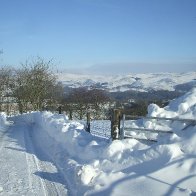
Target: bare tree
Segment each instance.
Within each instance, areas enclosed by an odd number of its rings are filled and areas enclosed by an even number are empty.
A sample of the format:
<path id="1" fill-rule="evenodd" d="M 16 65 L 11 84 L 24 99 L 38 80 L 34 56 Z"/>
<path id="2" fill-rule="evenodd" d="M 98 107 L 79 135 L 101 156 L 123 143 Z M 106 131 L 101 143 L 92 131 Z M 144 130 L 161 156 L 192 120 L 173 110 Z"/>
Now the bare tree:
<path id="1" fill-rule="evenodd" d="M 30 100 L 31 89 L 30 88 L 28 85 L 28 82 L 29 70 L 24 68 L 22 69 L 16 70 L 15 84 L 13 92 L 14 97 L 15 97 L 18 104 L 20 114 L 21 113 L 28 111 L 28 107 Z"/>
<path id="2" fill-rule="evenodd" d="M 88 90 L 85 88 L 76 88 L 78 89 L 73 89 L 69 95 L 65 98 L 63 103 L 64 107 L 65 110 L 69 111 L 70 116 L 71 118 L 73 117 L 73 113 L 77 115 L 76 116 L 77 118 L 82 119 L 86 116 L 86 112 L 89 110 L 93 113 L 96 118 L 100 117 L 101 113 L 104 113 L 104 105 L 108 102 L 110 101 L 109 96 L 104 92 L 106 91 L 98 90 L 99 89 Z"/>
<path id="3" fill-rule="evenodd" d="M 83 88 L 76 88 L 78 89 L 74 89 L 70 94 L 68 98 L 68 100 L 69 100 L 71 104 L 73 109 L 77 115 L 79 119 L 83 119 L 84 114 L 85 116 L 86 111 L 88 108 L 88 100 L 87 89 Z"/>
<path id="4" fill-rule="evenodd" d="M 45 62 L 42 58 L 38 57 L 37 58 L 31 61 L 27 61 L 23 64 L 22 65 L 22 69 L 18 70 L 15 84 L 16 84 L 14 91 L 14 94 L 17 99 L 18 105 L 19 103 L 20 112 L 22 112 L 30 107 L 33 110 L 41 110 L 49 104 L 54 103 L 57 92 L 58 92 L 57 89 L 60 89 L 55 76 L 51 70 L 51 61 Z"/>
<path id="5" fill-rule="evenodd" d="M 109 96 L 105 91 L 98 89 L 93 89 L 88 92 L 89 96 L 89 102 L 91 105 L 91 107 L 94 111 L 94 116 L 97 118 L 101 117 L 101 115 L 103 115 L 106 111 L 105 112 L 106 107 L 105 109 L 106 104 L 110 102 L 111 100 Z"/>

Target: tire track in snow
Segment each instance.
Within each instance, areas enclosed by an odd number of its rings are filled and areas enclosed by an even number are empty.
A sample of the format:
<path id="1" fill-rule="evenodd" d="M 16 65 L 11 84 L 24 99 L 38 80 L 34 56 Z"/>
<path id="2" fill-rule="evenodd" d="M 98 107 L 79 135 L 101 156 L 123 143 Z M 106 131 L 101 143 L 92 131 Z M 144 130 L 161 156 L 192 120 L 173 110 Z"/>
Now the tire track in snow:
<path id="1" fill-rule="evenodd" d="M 29 137 L 30 137 L 28 133 L 29 131 L 27 127 L 24 131 L 24 139 L 26 150 L 29 152 L 26 152 L 26 158 L 28 170 L 28 174 L 29 182 L 30 189 L 34 190 L 38 188 L 39 187 L 39 183 L 38 182 L 35 178 L 36 178 L 33 173 L 37 170 L 37 171 L 41 171 L 40 167 L 39 169 L 38 161 L 34 154 L 35 153 L 33 148 L 32 143 Z M 43 195 L 46 196 L 48 195 L 46 189 L 45 185 L 42 178 L 39 178 L 39 181 L 42 187 Z"/>
<path id="2" fill-rule="evenodd" d="M 39 140 L 39 143 L 37 147 L 39 148 L 39 152 L 41 150 L 43 154 L 49 158 L 50 162 L 52 162 L 55 166 L 62 178 L 63 183 L 66 188 L 66 195 L 77 195 L 75 188 L 71 182 L 70 184 L 70 180 L 67 176 L 67 174 L 65 171 L 69 170 L 66 166 L 66 162 L 63 161 L 65 157 L 63 156 L 65 155 L 59 155 L 64 157 L 58 158 L 60 157 L 56 155 L 60 152 L 56 152 L 52 150 L 54 149 L 58 149 L 59 147 L 57 143 L 57 146 L 53 144 L 54 140 L 54 139 L 49 136 L 47 132 L 43 131 L 44 132 L 40 133 L 40 128 L 36 126 L 34 127 L 33 128 L 34 140 L 37 141 Z M 50 152 L 47 150 L 51 148 L 50 144 L 54 145 L 53 146 L 53 149 L 50 150 Z M 35 133 L 39 130 L 39 134 Z M 41 141 L 47 141 L 46 143 Z M 62 191 L 61 194 L 58 195 L 62 195 Z M 63 192 L 65 192 L 64 190 Z"/>
<path id="3" fill-rule="evenodd" d="M 31 143 L 36 143 L 36 145 L 33 145 L 33 148 L 35 152 L 38 156 L 38 152 L 37 154 L 36 151 L 39 151 L 39 154 L 42 158 L 47 160 L 47 164 L 45 161 L 38 161 L 38 166 L 40 167 L 40 171 L 50 171 L 50 174 L 49 172 L 45 172 L 47 173 L 47 179 L 49 180 L 44 180 L 45 183 L 50 193 L 49 195 L 55 196 L 56 195 L 68 195 L 68 190 L 64 187 L 66 183 L 62 180 L 64 182 L 58 183 L 55 182 L 63 178 L 62 173 L 60 173 L 58 177 L 56 175 L 54 178 L 52 171 L 55 172 L 59 171 L 59 169 L 56 164 L 54 159 L 47 153 L 46 152 L 41 150 L 39 145 L 38 147 L 37 145 L 37 141 L 33 136 L 34 131 L 28 132 L 31 139 Z M 32 130 L 34 130 L 33 127 L 32 128 L 31 126 Z M 32 136 L 31 134 L 32 132 Z M 40 154 L 41 152 L 41 156 Z M 41 176 L 42 178 L 42 175 Z"/>
<path id="4" fill-rule="evenodd" d="M 40 185 L 39 186 L 39 182 L 40 182 L 43 192 L 43 195 L 45 196 L 49 195 L 47 193 L 47 190 L 42 178 L 39 178 L 39 180 L 35 180 L 36 177 L 33 177 L 34 174 L 33 174 L 36 170 L 40 171 L 40 169 L 35 156 L 33 155 L 27 154 L 26 152 L 26 158 L 28 170 L 28 174 L 29 184 L 30 189 L 36 191 Z"/>
<path id="5" fill-rule="evenodd" d="M 55 196 L 62 195 L 62 192 L 65 192 L 62 188 L 61 186 L 56 187 L 55 179 L 53 176 L 48 173 L 48 178 L 52 181 L 50 182 L 42 178 L 42 175 L 39 177 L 34 174 L 36 172 L 40 172 L 46 171 L 52 168 L 52 165 L 46 165 L 46 163 L 39 160 L 38 159 L 36 156 L 36 149 L 32 141 L 32 137 L 30 133 L 32 131 L 32 127 L 28 127 L 30 128 L 30 130 L 26 130 L 24 134 L 25 143 L 26 149 L 31 153 L 26 153 L 26 157 L 29 170 L 29 182 L 31 187 L 33 188 L 34 179 L 32 178 L 39 178 L 39 179 L 41 183 L 44 196 L 50 195 Z"/>

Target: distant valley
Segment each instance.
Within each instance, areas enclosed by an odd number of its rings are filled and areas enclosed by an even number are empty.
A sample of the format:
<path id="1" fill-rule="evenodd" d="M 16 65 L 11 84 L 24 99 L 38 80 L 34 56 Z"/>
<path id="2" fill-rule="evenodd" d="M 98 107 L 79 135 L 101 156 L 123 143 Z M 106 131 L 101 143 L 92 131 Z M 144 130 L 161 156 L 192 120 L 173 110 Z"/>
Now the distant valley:
<path id="1" fill-rule="evenodd" d="M 60 73 L 56 76 L 58 76 L 58 80 L 62 83 L 64 87 L 65 93 L 69 93 L 72 90 L 76 88 L 81 88 L 95 89 L 93 88 L 104 90 L 113 98 L 120 101 L 135 100 L 143 100 L 148 101 L 161 100 L 170 100 L 175 98 L 185 93 L 191 89 L 196 86 L 196 72 L 189 72 L 187 73 L 157 73 L 137 74 L 117 75 L 113 76 L 105 75 L 85 75 L 64 73 Z"/>
<path id="2" fill-rule="evenodd" d="M 187 73 L 157 73 L 137 74 L 119 75 L 111 76 L 105 75 L 84 75 L 64 73 L 58 73 L 58 80 L 62 82 L 65 88 L 74 88 L 85 87 L 90 89 L 95 88 L 109 91 L 110 92 L 118 92 L 133 91 L 146 92 L 154 90 L 156 91 L 160 90 L 173 91 L 177 90 L 178 91 L 186 91 L 196 85 L 196 72 L 191 72 Z"/>

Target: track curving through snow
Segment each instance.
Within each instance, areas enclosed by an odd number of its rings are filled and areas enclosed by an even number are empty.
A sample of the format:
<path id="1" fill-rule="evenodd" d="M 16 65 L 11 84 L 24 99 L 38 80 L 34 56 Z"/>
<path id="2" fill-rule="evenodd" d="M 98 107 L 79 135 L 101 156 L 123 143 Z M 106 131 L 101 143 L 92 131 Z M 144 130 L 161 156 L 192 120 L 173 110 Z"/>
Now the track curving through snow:
<path id="1" fill-rule="evenodd" d="M 7 127 L 8 128 L 0 131 L 0 196 L 17 196 L 21 195 L 38 196 L 42 195 L 45 196 L 56 196 L 60 195 L 64 196 L 68 195 L 68 191 L 64 175 L 55 165 L 51 157 L 47 154 L 41 148 L 40 143 L 35 140 L 37 139 L 35 136 L 33 126 L 32 124 L 24 123 L 17 123 L 16 123 Z"/>

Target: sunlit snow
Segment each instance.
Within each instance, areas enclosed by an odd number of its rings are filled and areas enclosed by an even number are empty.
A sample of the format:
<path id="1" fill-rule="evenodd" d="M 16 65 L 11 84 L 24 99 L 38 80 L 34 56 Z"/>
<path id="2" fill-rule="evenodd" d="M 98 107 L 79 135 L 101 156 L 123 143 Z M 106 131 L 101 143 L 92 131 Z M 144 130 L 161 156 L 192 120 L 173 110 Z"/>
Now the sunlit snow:
<path id="1" fill-rule="evenodd" d="M 143 143 L 133 139 L 117 140 L 113 141 L 87 133 L 84 129 L 84 125 L 80 122 L 76 121 L 71 121 L 64 115 L 53 114 L 49 112 L 32 112 L 32 113 L 9 117 L 2 113 L 0 117 L 0 148 L 1 152 L 0 167 L 0 195 L 89 195 L 155 195 L 196 195 L 196 125 L 179 122 L 147 120 L 142 120 L 130 122 L 131 126 L 149 128 L 171 130 L 175 133 L 168 135 L 157 136 L 158 142 L 153 144 Z M 148 116 L 173 117 L 192 119 L 196 119 L 196 87 L 183 96 L 173 101 L 165 108 L 161 108 L 154 104 L 148 106 Z"/>

